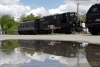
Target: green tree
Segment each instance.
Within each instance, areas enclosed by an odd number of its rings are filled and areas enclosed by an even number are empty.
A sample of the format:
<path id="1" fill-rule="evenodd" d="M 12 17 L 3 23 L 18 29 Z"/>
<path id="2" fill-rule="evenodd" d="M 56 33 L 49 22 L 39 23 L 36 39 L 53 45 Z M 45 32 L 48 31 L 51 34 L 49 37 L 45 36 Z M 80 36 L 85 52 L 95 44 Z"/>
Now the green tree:
<path id="1" fill-rule="evenodd" d="M 24 20 L 26 20 L 26 17 L 24 13 L 22 16 L 21 14 L 20 21 L 21 22 Z"/>
<path id="2" fill-rule="evenodd" d="M 80 15 L 79 13 L 78 18 L 78 20 L 81 21 L 85 21 L 85 13 L 84 15 Z"/>
<path id="3" fill-rule="evenodd" d="M 25 15 L 25 14 L 22 15 L 20 19 L 20 22 L 28 20 L 33 20 L 38 19 L 42 16 L 41 15 L 35 16 L 31 13 L 30 15 L 26 16 Z"/>
<path id="4" fill-rule="evenodd" d="M 2 27 L 10 20 L 8 19 L 11 19 L 10 15 L 3 15 L 0 19 L 0 23 Z"/>
<path id="5" fill-rule="evenodd" d="M 0 23 L 4 33 L 4 30 L 6 34 L 10 34 L 13 30 L 17 30 L 18 28 L 18 22 L 15 21 L 14 18 L 13 18 L 9 15 L 3 15 L 0 19 Z"/>

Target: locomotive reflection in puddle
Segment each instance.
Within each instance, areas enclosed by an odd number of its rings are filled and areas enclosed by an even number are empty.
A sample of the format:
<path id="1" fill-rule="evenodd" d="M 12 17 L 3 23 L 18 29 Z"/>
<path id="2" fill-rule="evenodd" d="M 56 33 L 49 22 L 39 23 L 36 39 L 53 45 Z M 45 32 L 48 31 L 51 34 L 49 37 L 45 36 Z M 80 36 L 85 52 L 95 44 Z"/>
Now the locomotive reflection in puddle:
<path id="1" fill-rule="evenodd" d="M 88 65 L 89 64 L 91 66 L 87 66 L 90 67 L 100 67 L 100 45 L 98 44 L 83 43 L 78 42 L 74 41 L 62 41 L 48 40 L 18 40 L 18 41 L 20 48 L 30 49 L 42 52 L 48 54 L 52 55 L 61 56 L 69 58 L 73 59 L 71 58 L 77 58 L 78 65 L 82 67 L 87 67 L 86 66 L 85 66 L 86 64 L 86 63 L 80 63 L 85 61 L 82 59 L 80 59 L 86 57 L 86 58 L 85 62 L 86 60 Z M 53 56 L 52 58 L 54 58 Z"/>
<path id="2" fill-rule="evenodd" d="M 76 57 L 77 56 L 78 48 L 80 48 L 80 44 L 82 43 L 73 42 L 69 41 L 58 41 L 44 40 L 19 40 L 18 42 L 20 47 L 28 49 L 31 49 L 43 52 L 44 53 L 56 55 L 60 56 L 71 57 Z"/>

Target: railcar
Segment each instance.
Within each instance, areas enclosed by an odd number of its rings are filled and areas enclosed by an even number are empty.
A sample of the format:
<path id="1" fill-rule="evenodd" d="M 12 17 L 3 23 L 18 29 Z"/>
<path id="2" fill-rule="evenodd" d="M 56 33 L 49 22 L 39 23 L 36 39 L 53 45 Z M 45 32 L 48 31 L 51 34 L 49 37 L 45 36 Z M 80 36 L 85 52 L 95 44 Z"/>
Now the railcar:
<path id="1" fill-rule="evenodd" d="M 93 35 L 100 35 L 100 3 L 96 3 L 98 4 L 93 4 L 89 9 L 86 14 L 86 19 L 85 23 L 87 28 L 88 28 L 90 33 Z"/>
<path id="2" fill-rule="evenodd" d="M 21 23 L 20 23 L 18 27 L 18 33 L 21 34 L 25 34 L 32 33 L 34 30 L 34 25 L 33 27 L 34 21 L 26 21 Z"/>
<path id="3" fill-rule="evenodd" d="M 18 28 L 18 33 L 21 34 L 36 34 L 39 28 L 40 24 L 38 23 L 40 23 L 39 19 L 35 19 L 37 20 L 26 21 L 19 23 Z"/>

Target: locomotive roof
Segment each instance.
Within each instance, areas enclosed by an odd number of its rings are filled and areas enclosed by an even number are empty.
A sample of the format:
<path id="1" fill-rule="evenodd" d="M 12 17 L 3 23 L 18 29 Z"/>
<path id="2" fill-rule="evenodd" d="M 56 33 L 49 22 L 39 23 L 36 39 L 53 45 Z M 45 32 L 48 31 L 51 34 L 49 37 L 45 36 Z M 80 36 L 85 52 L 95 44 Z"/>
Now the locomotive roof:
<path id="1" fill-rule="evenodd" d="M 33 22 L 36 20 L 26 20 L 22 22 L 19 23 L 25 23 L 30 22 L 34 21 Z"/>
<path id="2" fill-rule="evenodd" d="M 24 20 L 26 21 L 22 21 L 25 22 L 31 22 L 35 20 Z"/>
<path id="3" fill-rule="evenodd" d="M 78 13 L 76 12 L 66 12 L 64 13 L 59 13 L 50 15 L 44 16 L 42 17 L 48 17 L 52 16 L 59 15 L 70 13 Z"/>

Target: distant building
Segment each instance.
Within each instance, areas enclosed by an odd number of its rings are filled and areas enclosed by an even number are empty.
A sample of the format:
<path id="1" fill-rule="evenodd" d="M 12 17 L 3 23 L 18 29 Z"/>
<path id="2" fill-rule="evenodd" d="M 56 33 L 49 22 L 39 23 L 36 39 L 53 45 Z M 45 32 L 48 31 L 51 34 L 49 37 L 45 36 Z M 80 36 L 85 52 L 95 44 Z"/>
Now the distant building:
<path id="1" fill-rule="evenodd" d="M 2 35 L 2 29 L 0 24 L 0 35 Z"/>

